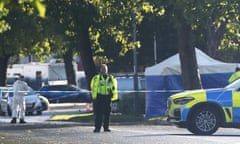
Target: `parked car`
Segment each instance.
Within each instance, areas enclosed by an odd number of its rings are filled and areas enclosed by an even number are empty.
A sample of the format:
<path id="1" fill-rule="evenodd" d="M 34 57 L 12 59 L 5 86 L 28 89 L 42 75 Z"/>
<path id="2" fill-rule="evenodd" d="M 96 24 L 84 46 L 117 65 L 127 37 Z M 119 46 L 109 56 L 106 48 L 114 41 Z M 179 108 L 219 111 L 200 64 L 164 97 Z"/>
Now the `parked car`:
<path id="1" fill-rule="evenodd" d="M 73 85 L 45 85 L 47 86 L 43 86 L 40 90 L 40 94 L 48 99 L 50 103 L 59 103 L 76 102 L 76 103 L 83 102 L 81 103 L 87 102 L 91 102 L 91 95 L 89 91 L 85 89 L 78 88 L 77 86 Z"/>
<path id="2" fill-rule="evenodd" d="M 173 95 L 168 98 L 167 107 L 167 116 L 169 121 L 175 123 L 178 127 L 187 128 L 191 132 L 195 134 L 202 135 L 210 135 L 216 132 L 219 127 L 224 127 L 239 128 L 240 118 L 240 79 L 239 79 L 223 88 L 214 89 L 210 89 L 204 90 L 205 89 L 187 91 L 179 93 Z"/>
<path id="3" fill-rule="evenodd" d="M 31 87 L 29 87 L 29 91 L 28 95 L 25 96 L 26 106 L 26 115 L 34 115 L 32 114 L 41 115 L 42 113 L 42 112 L 48 109 L 49 103 L 47 99 L 41 96 L 37 93 L 35 93 Z M 10 117 L 12 113 L 13 97 L 13 88 L 11 87 L 3 87 L 1 88 L 0 89 L 0 115 L 7 115 L 7 113 Z"/>

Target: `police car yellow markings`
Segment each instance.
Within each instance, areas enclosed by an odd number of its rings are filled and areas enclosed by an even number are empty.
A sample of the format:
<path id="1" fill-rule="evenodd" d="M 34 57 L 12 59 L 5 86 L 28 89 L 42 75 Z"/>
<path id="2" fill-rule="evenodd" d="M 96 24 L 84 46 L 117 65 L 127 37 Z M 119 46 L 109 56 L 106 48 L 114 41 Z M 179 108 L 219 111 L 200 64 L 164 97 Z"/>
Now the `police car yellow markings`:
<path id="1" fill-rule="evenodd" d="M 240 92 L 236 91 L 238 92 L 233 92 L 232 97 L 232 110 L 233 120 L 234 122 L 238 122 L 239 124 L 240 120 Z"/>
<path id="2" fill-rule="evenodd" d="M 183 93 L 183 95 L 191 97 L 191 96 L 194 97 L 194 100 L 181 107 L 181 119 L 182 121 L 186 121 L 187 119 L 188 114 L 190 109 L 191 108 L 196 104 L 200 102 L 205 102 L 207 100 L 206 97 L 206 91 L 204 90 L 198 90 L 196 91 Z"/>

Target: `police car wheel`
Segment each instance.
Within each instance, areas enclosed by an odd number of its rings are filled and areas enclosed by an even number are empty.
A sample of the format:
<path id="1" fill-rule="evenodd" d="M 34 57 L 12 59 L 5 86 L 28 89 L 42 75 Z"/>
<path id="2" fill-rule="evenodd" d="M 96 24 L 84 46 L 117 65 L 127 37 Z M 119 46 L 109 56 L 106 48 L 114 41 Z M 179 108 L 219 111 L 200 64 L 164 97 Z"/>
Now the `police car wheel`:
<path id="1" fill-rule="evenodd" d="M 197 109 L 192 115 L 189 121 L 189 123 L 188 130 L 193 133 L 199 135 L 210 135 L 216 132 L 219 126 L 220 116 L 219 118 L 219 113 L 217 111 L 210 107 L 204 107 Z"/>

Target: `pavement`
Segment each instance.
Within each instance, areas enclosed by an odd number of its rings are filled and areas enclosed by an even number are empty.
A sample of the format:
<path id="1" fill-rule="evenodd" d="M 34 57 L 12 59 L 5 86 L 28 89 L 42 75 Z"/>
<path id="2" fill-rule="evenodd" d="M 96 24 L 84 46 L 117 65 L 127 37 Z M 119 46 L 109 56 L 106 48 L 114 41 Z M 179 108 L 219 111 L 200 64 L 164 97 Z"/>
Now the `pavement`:
<path id="1" fill-rule="evenodd" d="M 63 104 L 51 104 L 49 105 L 49 109 L 47 111 L 43 111 L 42 115 L 36 115 L 26 116 L 25 119 L 28 123 L 40 123 L 48 121 L 48 119 L 54 115 L 59 114 L 76 114 L 80 112 L 84 113 L 92 109 L 92 108 L 91 104 L 81 103 L 65 103 Z M 9 123 L 11 121 L 11 117 L 9 116 L 0 116 L 0 122 L 7 123 Z"/>
<path id="2" fill-rule="evenodd" d="M 65 103 L 63 104 L 50 104 L 48 110 L 43 112 L 42 115 L 38 115 L 26 116 L 25 119 L 29 124 L 34 123 L 50 123 L 52 122 L 48 121 L 50 117 L 51 117 L 58 114 L 73 114 L 86 113 L 92 110 L 92 104 L 80 103 Z M 148 125 L 169 125 L 168 121 L 156 119 L 158 120 L 147 120 L 143 122 L 122 122 L 120 123 L 124 125 L 133 124 L 139 124 L 137 123 Z M 0 116 L 0 123 L 8 123 L 11 121 L 11 117 L 9 116 Z M 114 125 L 119 125 L 119 122 L 110 122 Z M 57 121 L 53 122 L 56 123 L 56 122 Z"/>

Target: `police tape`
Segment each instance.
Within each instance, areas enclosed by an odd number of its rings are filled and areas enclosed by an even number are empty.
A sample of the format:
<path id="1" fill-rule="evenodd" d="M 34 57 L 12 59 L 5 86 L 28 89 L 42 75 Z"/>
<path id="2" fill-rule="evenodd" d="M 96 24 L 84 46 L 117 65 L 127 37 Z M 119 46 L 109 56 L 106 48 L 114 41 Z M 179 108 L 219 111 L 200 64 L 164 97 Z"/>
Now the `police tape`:
<path id="1" fill-rule="evenodd" d="M 182 92 L 185 90 L 118 90 L 118 93 L 137 93 L 135 92 L 142 93 L 140 92 L 145 93 L 168 93 L 166 92 L 175 93 Z"/>
<path id="2" fill-rule="evenodd" d="M 118 90 L 118 93 L 137 93 L 135 92 L 140 93 L 168 93 L 166 92 L 175 93 L 182 92 L 185 90 Z M 54 92 L 52 93 L 57 92 L 55 93 L 60 92 L 77 92 L 75 91 L 34 91 L 39 93 L 40 92 Z M 89 90 L 85 90 L 83 91 L 78 91 L 81 92 L 85 93 L 83 92 L 87 92 L 91 93 L 91 91 Z"/>
<path id="3" fill-rule="evenodd" d="M 118 93 L 136 93 L 134 92 L 143 93 L 164 93 L 162 92 L 167 93 L 167 92 L 174 93 L 182 92 L 185 90 L 118 90 Z M 48 92 L 53 93 L 57 93 L 61 92 L 66 93 L 70 93 L 77 92 L 88 93 L 92 92 L 90 90 L 78 91 L 66 91 L 62 90 L 46 91 L 21 91 L 5 90 L 0 90 L 0 92 L 25 92 L 30 93 L 28 92 L 32 93 L 30 92 L 41 93 L 46 93 Z"/>

